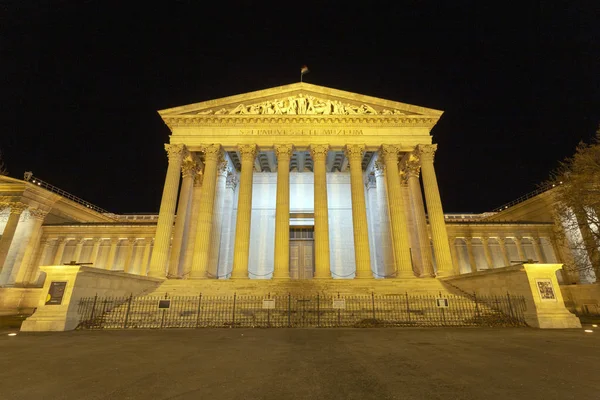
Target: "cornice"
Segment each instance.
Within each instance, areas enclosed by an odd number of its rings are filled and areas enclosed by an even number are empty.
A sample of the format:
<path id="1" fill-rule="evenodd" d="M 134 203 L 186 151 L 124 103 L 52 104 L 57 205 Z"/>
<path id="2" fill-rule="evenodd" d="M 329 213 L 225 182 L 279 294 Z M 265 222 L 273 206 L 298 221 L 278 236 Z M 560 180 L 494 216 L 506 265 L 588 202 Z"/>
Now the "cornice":
<path id="1" fill-rule="evenodd" d="M 340 125 L 361 127 L 365 125 L 369 127 L 393 127 L 412 126 L 433 127 L 437 122 L 440 117 L 423 116 L 355 115 L 336 115 L 332 116 L 310 115 L 284 115 L 280 116 L 268 115 L 236 115 L 232 116 L 212 115 L 181 115 L 171 117 L 165 116 L 164 120 L 169 128 L 180 127 L 239 127 L 244 128 L 251 124 L 258 126 L 262 124 L 270 127 L 274 124 L 324 126 Z"/>

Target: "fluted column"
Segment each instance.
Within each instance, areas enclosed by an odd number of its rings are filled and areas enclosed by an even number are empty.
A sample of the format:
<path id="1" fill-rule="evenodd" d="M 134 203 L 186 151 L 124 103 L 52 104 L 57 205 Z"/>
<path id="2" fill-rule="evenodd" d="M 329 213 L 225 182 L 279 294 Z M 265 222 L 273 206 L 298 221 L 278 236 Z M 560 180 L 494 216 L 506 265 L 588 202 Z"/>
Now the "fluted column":
<path id="1" fill-rule="evenodd" d="M 182 250 L 184 242 L 184 233 L 189 223 L 188 213 L 190 196 L 193 186 L 193 182 L 196 169 L 196 163 L 191 160 L 187 160 L 182 163 L 181 169 L 182 173 L 182 184 L 181 186 L 173 236 L 170 255 L 168 276 L 173 277 L 180 277 L 180 267 L 182 256 Z"/>
<path id="2" fill-rule="evenodd" d="M 468 237 L 464 239 L 466 244 L 469 262 L 471 268 L 471 272 L 477 272 L 477 264 L 474 256 L 472 242 L 472 238 Z"/>
<path id="3" fill-rule="evenodd" d="M 198 217 L 196 232 L 196 236 L 190 278 L 195 279 L 203 279 L 207 278 L 208 265 L 211 243 L 210 243 L 213 218 L 217 169 L 217 164 L 222 151 L 220 144 L 211 144 L 204 146 L 203 150 L 205 155 L 205 165 Z"/>
<path id="4" fill-rule="evenodd" d="M 405 171 L 407 176 L 415 222 L 416 227 L 420 253 L 422 262 L 422 277 L 429 276 L 434 276 L 433 258 L 428 230 L 424 204 L 421 190 L 421 186 L 419 182 L 420 167 L 420 161 L 416 154 L 411 154 L 408 159 L 405 166 Z"/>
<path id="5" fill-rule="evenodd" d="M 355 278 L 373 278 L 370 263 L 370 256 L 368 236 L 368 229 L 362 171 L 362 158 L 365 147 L 364 145 L 346 145 L 345 152 L 350 164 L 351 182 L 352 212 L 355 256 L 356 269 Z"/>
<path id="6" fill-rule="evenodd" d="M 75 250 L 73 256 L 73 261 L 77 262 L 81 262 L 81 260 L 80 260 L 83 247 L 87 239 L 83 238 L 81 239 L 77 239 L 76 244 Z"/>
<path id="7" fill-rule="evenodd" d="M 35 208 L 29 209 L 29 217 L 33 220 L 33 224 L 30 237 L 25 248 L 24 255 L 16 272 L 15 281 L 16 285 L 27 285 L 32 274 L 32 271 L 38 266 L 32 265 L 36 256 L 39 252 L 40 246 L 40 239 L 42 235 L 42 230 L 41 228 L 48 211 Z"/>
<path id="8" fill-rule="evenodd" d="M 421 161 L 421 168 L 429 221 L 431 227 L 437 271 L 437 276 L 449 276 L 452 272 L 452 263 L 444 217 L 435 170 L 433 164 L 433 160 L 437 145 L 419 145 L 417 153 Z"/>
<path id="9" fill-rule="evenodd" d="M 488 270 L 489 269 L 493 269 L 494 267 L 493 259 L 491 253 L 489 246 L 489 238 L 485 237 L 482 237 L 481 240 L 485 258 L 486 260 Z"/>
<path id="10" fill-rule="evenodd" d="M 152 238 L 146 238 L 145 240 L 145 244 L 140 267 L 140 275 L 146 275 L 149 267 L 149 264 L 148 266 L 153 240 Z"/>
<path id="11" fill-rule="evenodd" d="M 165 144 L 165 149 L 168 154 L 168 167 L 163 192 L 159 214 L 155 237 L 155 245 L 150 264 L 149 276 L 162 278 L 166 275 L 170 244 L 179 185 L 179 173 L 184 154 L 186 150 L 183 145 L 175 145 Z"/>
<path id="12" fill-rule="evenodd" d="M 0 274 L 2 270 L 12 243 L 13 238 L 15 233 L 22 213 L 26 209 L 27 205 L 19 202 L 7 203 L 10 208 L 10 214 L 1 237 L 0 240 Z"/>
<path id="13" fill-rule="evenodd" d="M 522 237 L 514 237 L 514 241 L 516 246 L 519 259 L 519 261 L 524 262 L 527 260 L 528 260 L 523 248 L 522 243 Z"/>
<path id="14" fill-rule="evenodd" d="M 258 146 L 254 144 L 246 144 L 244 145 L 239 145 L 238 149 L 241 156 L 241 168 L 238 197 L 238 205 L 234 253 L 233 268 L 231 278 L 248 278 L 248 269 L 251 221 L 252 201 L 253 168 Z"/>
<path id="15" fill-rule="evenodd" d="M 219 161 L 217 172 L 217 177 L 215 193 L 215 197 L 211 235 L 211 242 L 209 258 L 209 263 L 208 276 L 217 279 L 219 278 L 218 268 L 221 243 L 221 235 L 223 224 L 223 209 L 225 198 L 226 182 L 228 173 L 227 160 L 224 158 Z"/>
<path id="16" fill-rule="evenodd" d="M 398 164 L 399 147 L 390 145 L 383 145 L 380 154 L 382 156 L 385 166 L 385 171 L 388 194 L 388 206 L 390 217 L 392 237 L 397 274 L 396 277 L 401 278 L 414 277 L 410 249 L 410 242 L 402 192 L 399 175 Z"/>
<path id="17" fill-rule="evenodd" d="M 383 264 L 383 273 L 386 275 L 394 273 L 395 265 L 391 235 L 390 226 L 388 206 L 388 197 L 385 179 L 385 168 L 382 160 L 378 159 L 375 163 L 374 170 L 374 174 L 376 182 L 377 202 L 379 213 L 379 236 L 378 250 L 380 250 L 382 256 L 381 261 Z"/>
<path id="18" fill-rule="evenodd" d="M 540 243 L 540 238 L 536 237 L 532 237 L 531 239 L 534 251 L 535 254 L 538 262 L 540 263 L 544 263 L 545 261 L 541 248 Z"/>
<path id="19" fill-rule="evenodd" d="M 454 275 L 459 275 L 460 273 L 460 265 L 458 257 L 456 250 L 456 242 L 455 244 L 456 237 L 449 237 L 449 245 L 452 259 L 453 263 L 453 271 Z"/>
<path id="20" fill-rule="evenodd" d="M 326 171 L 326 160 L 329 149 L 329 145 L 310 145 L 310 151 L 313 161 L 314 183 L 314 220 L 315 252 L 315 278 L 331 278 L 330 261 L 330 251 L 328 213 L 327 184 Z"/>
<path id="21" fill-rule="evenodd" d="M 274 149 L 277 159 L 278 164 L 277 169 L 277 184 L 275 224 L 274 269 L 273 278 L 290 278 L 289 263 L 289 222 L 290 204 L 289 195 L 290 191 L 289 186 L 289 169 L 291 156 L 293 152 L 293 145 L 288 144 L 284 145 L 275 145 Z"/>
<path id="22" fill-rule="evenodd" d="M 110 241 L 110 246 L 109 251 L 106 262 L 105 267 L 106 270 L 111 270 L 115 269 L 113 267 L 115 262 L 117 250 L 117 246 L 118 246 L 120 240 L 117 238 L 111 238 Z"/>
<path id="23" fill-rule="evenodd" d="M 197 228 L 199 211 L 201 206 L 200 204 L 204 170 L 199 165 L 194 177 L 194 184 L 191 196 L 191 205 L 189 213 L 189 222 L 187 244 L 185 248 L 185 252 L 183 264 L 183 278 L 189 278 L 192 268 L 193 259 Z"/>
<path id="24" fill-rule="evenodd" d="M 94 242 L 91 254 L 90 261 L 93 264 L 95 264 L 98 258 L 98 256 L 100 248 L 101 243 L 103 239 L 102 238 L 98 238 L 93 240 Z"/>
<path id="25" fill-rule="evenodd" d="M 505 267 L 511 265 L 506 247 L 506 239 L 502 237 L 498 237 L 497 240 L 499 244 L 501 251 L 503 259 L 504 265 Z"/>
<path id="26" fill-rule="evenodd" d="M 124 241 L 126 246 L 126 250 L 124 261 L 124 272 L 128 273 L 132 273 L 133 271 L 133 256 L 136 240 L 133 238 L 129 238 Z"/>
<path id="27" fill-rule="evenodd" d="M 68 241 L 67 239 L 63 238 L 58 238 L 56 241 L 56 250 L 53 261 L 53 265 L 60 265 L 63 255 L 65 247 Z"/>

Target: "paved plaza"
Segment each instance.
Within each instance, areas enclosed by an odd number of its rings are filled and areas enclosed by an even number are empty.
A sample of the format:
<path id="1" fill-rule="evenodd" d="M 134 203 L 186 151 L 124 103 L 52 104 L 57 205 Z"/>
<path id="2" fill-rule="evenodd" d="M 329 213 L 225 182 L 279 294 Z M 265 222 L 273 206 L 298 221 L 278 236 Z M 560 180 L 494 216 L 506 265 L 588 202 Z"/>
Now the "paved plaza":
<path id="1" fill-rule="evenodd" d="M 235 329 L 90 331 L 25 334 L 9 337 L 4 329 L 0 341 L 1 399 L 342 399 L 544 399 L 599 398 L 597 375 L 600 358 L 600 331 L 586 334 L 583 330 L 559 330 L 464 328 L 401 329 Z"/>

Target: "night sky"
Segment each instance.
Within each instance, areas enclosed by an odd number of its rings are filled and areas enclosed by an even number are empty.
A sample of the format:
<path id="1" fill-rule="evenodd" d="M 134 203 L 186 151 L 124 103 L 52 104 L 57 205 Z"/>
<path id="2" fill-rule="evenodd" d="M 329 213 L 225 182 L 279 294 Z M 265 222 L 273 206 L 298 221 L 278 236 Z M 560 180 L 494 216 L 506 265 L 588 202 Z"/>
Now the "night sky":
<path id="1" fill-rule="evenodd" d="M 156 110 L 297 82 L 301 65 L 307 64 L 312 72 L 304 76 L 306 82 L 446 111 L 432 132 L 434 143 L 440 144 L 435 163 L 445 212 L 485 212 L 535 189 L 563 157 L 572 154 L 578 141 L 593 138 L 600 119 L 600 2 L 522 1 L 500 7 L 489 6 L 486 1 L 469 2 L 453 1 L 427 7 L 423 1 L 401 2 L 218 2 L 222 7 L 194 1 L 142 2 L 133 7 L 122 1 L 19 1 L 0 2 L 0 148 L 10 176 L 20 178 L 27 169 L 42 179 L 110 211 L 120 213 L 158 212 L 167 163 L 163 145 L 170 134 Z"/>

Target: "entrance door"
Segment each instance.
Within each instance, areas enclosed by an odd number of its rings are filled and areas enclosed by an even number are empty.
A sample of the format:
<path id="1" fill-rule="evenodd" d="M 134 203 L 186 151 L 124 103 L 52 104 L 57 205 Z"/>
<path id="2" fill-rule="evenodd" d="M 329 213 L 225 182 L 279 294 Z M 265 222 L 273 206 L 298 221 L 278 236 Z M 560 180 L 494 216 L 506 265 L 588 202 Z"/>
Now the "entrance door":
<path id="1" fill-rule="evenodd" d="M 293 279 L 309 279 L 313 278 L 314 272 L 314 227 L 295 227 L 290 229 L 290 277 Z"/>

